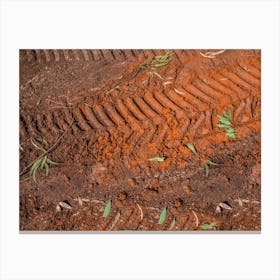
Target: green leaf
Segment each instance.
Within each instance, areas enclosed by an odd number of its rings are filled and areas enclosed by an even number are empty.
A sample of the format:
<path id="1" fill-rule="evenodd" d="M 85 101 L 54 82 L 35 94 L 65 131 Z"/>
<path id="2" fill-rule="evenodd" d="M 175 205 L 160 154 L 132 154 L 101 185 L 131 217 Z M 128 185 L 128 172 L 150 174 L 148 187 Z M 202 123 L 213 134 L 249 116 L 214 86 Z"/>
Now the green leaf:
<path id="1" fill-rule="evenodd" d="M 212 162 L 214 161 L 209 160 L 206 162 L 211 165 L 220 165 L 217 163 Z"/>
<path id="2" fill-rule="evenodd" d="M 49 167 L 48 163 L 45 163 L 44 167 L 45 167 L 46 172 L 46 176 L 48 176 L 49 172 Z"/>
<path id="3" fill-rule="evenodd" d="M 152 157 L 154 158 L 150 158 L 147 160 L 152 161 L 163 162 L 165 159 L 165 157 Z"/>
<path id="4" fill-rule="evenodd" d="M 35 183 L 37 183 L 36 177 L 36 173 L 39 167 L 40 167 L 40 164 L 42 160 L 41 158 L 40 161 L 39 159 L 36 163 L 35 161 L 35 166 L 32 172 L 32 177 Z"/>
<path id="5" fill-rule="evenodd" d="M 226 115 L 230 120 L 232 117 L 232 111 L 233 110 L 229 109 L 227 114 Z"/>
<path id="6" fill-rule="evenodd" d="M 160 217 L 158 223 L 159 224 L 163 224 L 166 218 L 167 213 L 167 209 L 165 206 L 161 212 Z"/>
<path id="7" fill-rule="evenodd" d="M 209 227 L 210 225 L 210 229 L 211 228 L 215 227 L 217 224 L 216 222 L 211 222 L 213 223 L 210 223 Z"/>
<path id="8" fill-rule="evenodd" d="M 30 174 L 32 175 L 35 169 L 38 169 L 41 164 L 41 163 L 43 159 L 44 158 L 41 158 L 37 160 L 32 166 L 30 170 Z"/>
<path id="9" fill-rule="evenodd" d="M 111 200 L 109 200 L 106 205 L 103 213 L 103 217 L 105 218 L 109 215 L 111 208 Z"/>
<path id="10" fill-rule="evenodd" d="M 227 128 L 225 129 L 229 128 L 229 125 L 225 124 L 217 124 L 218 127 L 223 128 Z"/>
<path id="11" fill-rule="evenodd" d="M 203 224 L 199 227 L 205 230 L 208 230 L 210 227 L 210 225 L 208 224 Z"/>
<path id="12" fill-rule="evenodd" d="M 45 149 L 41 147 L 36 143 L 35 144 L 35 140 L 32 138 L 30 139 L 33 146 L 37 149 L 45 153 L 47 151 Z"/>
<path id="13" fill-rule="evenodd" d="M 164 62 L 162 63 L 158 63 L 153 66 L 157 67 L 160 67 L 165 65 L 169 62 Z"/>
<path id="14" fill-rule="evenodd" d="M 52 165 L 59 165 L 59 163 L 57 163 L 49 159 L 47 159 L 47 163 L 51 164 Z"/>
<path id="15" fill-rule="evenodd" d="M 42 159 L 41 168 L 43 168 L 46 163 L 47 159 L 47 156 L 44 156 Z"/>
<path id="16" fill-rule="evenodd" d="M 208 164 L 205 164 L 205 172 L 207 178 L 209 174 L 209 168 Z"/>
<path id="17" fill-rule="evenodd" d="M 219 116 L 218 117 L 221 123 L 228 125 L 229 125 L 231 124 L 230 120 L 227 120 L 229 119 L 222 116 L 217 115 Z"/>
<path id="18" fill-rule="evenodd" d="M 195 155 L 197 153 L 195 148 L 193 144 L 191 142 L 187 142 L 189 143 L 186 143 L 186 145 Z"/>

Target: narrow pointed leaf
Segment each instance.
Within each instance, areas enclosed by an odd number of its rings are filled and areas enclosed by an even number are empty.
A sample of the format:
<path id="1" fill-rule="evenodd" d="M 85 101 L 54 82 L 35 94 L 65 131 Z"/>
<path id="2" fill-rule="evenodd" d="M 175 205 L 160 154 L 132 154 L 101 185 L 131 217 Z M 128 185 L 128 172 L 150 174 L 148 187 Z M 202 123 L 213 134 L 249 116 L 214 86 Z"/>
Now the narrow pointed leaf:
<path id="1" fill-rule="evenodd" d="M 43 159 L 44 158 L 41 158 L 37 160 L 32 166 L 30 170 L 30 171 L 31 176 L 36 168 L 37 170 L 39 166 L 40 166 Z"/>
<path id="2" fill-rule="evenodd" d="M 48 163 L 45 163 L 44 167 L 45 167 L 46 172 L 46 176 L 48 176 L 49 172 L 49 167 Z"/>
<path id="3" fill-rule="evenodd" d="M 210 225 L 208 224 L 203 224 L 199 227 L 205 230 L 208 230 L 210 227 Z"/>
<path id="4" fill-rule="evenodd" d="M 150 158 L 147 160 L 152 161 L 163 162 L 165 159 L 165 157 L 152 157 L 154 158 Z"/>
<path id="5" fill-rule="evenodd" d="M 103 213 L 103 217 L 105 218 L 109 215 L 111 208 L 111 200 L 109 200 L 106 205 Z"/>
<path id="6" fill-rule="evenodd" d="M 211 165 L 219 165 L 219 164 L 214 162 L 210 160 L 208 160 L 207 163 Z"/>
<path id="7" fill-rule="evenodd" d="M 58 165 L 60 163 L 57 163 L 49 159 L 47 159 L 47 163 L 48 163 L 52 165 Z"/>
<path id="8" fill-rule="evenodd" d="M 43 168 L 46 163 L 47 159 L 47 156 L 44 156 L 42 159 L 41 168 Z"/>
<path id="9" fill-rule="evenodd" d="M 165 206 L 161 212 L 160 217 L 158 223 L 159 224 L 163 224 L 166 218 L 167 213 L 167 209 Z"/>
<path id="10" fill-rule="evenodd" d="M 197 153 L 195 148 L 193 144 L 191 142 L 187 142 L 189 143 L 186 143 L 186 145 L 195 155 Z"/>
<path id="11" fill-rule="evenodd" d="M 209 174 L 209 168 L 208 164 L 205 164 L 205 174 L 207 178 Z"/>

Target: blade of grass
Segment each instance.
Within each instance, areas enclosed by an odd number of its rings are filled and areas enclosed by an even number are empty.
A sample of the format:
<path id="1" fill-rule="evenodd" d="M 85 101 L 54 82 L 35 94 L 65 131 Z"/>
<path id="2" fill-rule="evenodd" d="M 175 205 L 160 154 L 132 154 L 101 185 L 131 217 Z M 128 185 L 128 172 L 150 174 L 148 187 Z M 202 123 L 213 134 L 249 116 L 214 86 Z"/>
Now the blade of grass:
<path id="1" fill-rule="evenodd" d="M 167 209 L 165 206 L 161 212 L 160 217 L 158 223 L 159 224 L 163 224 L 166 218 L 167 213 Z"/>
<path id="2" fill-rule="evenodd" d="M 191 142 L 189 142 L 185 144 L 194 154 L 197 154 L 196 150 L 194 146 Z"/>
<path id="3" fill-rule="evenodd" d="M 109 200 L 106 205 L 103 213 L 103 217 L 105 218 L 109 215 L 111 208 L 111 200 Z"/>
<path id="4" fill-rule="evenodd" d="M 163 162 L 165 159 L 165 157 L 152 157 L 154 158 L 150 158 L 147 160 L 152 161 Z"/>

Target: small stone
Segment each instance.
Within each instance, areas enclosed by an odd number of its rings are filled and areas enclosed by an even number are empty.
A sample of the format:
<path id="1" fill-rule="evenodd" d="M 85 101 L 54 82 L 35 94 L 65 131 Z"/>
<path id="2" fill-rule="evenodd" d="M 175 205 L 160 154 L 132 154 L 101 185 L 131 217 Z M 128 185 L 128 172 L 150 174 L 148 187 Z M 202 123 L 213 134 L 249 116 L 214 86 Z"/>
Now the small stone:
<path id="1" fill-rule="evenodd" d="M 190 187 L 185 187 L 184 190 L 187 194 L 190 194 L 191 190 Z"/>
<path id="2" fill-rule="evenodd" d="M 182 199 L 176 199 L 174 203 L 175 207 L 179 208 L 180 207 L 181 207 L 183 203 Z"/>
<path id="3" fill-rule="evenodd" d="M 136 185 L 136 181 L 133 179 L 132 178 L 129 182 L 130 187 L 134 187 Z"/>
<path id="4" fill-rule="evenodd" d="M 123 192 L 119 194 L 119 198 L 122 202 L 123 201 L 127 199 L 127 194 L 124 192 Z"/>

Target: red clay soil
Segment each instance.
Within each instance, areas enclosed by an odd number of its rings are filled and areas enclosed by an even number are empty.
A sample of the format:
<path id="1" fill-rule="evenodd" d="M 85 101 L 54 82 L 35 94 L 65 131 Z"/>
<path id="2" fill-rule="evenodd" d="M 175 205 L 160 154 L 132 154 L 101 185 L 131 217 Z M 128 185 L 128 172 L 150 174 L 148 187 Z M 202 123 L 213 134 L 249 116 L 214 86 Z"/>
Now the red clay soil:
<path id="1" fill-rule="evenodd" d="M 147 230 L 168 230 L 172 231 L 203 230 L 206 224 L 214 224 L 207 230 L 244 230 L 259 231 L 261 227 L 261 183 L 260 179 L 261 145 L 260 123 L 261 119 L 261 75 L 260 62 L 261 54 L 259 50 L 226 50 L 209 57 L 209 53 L 219 50 L 174 50 L 166 65 L 154 66 L 155 57 L 166 54 L 166 50 L 20 50 L 20 142 L 22 149 L 20 153 L 20 230 L 91 230 L 95 231 L 114 230 L 140 231 Z M 31 143 L 32 138 L 47 151 L 48 158 L 60 164 L 51 166 L 48 177 L 42 168 L 36 173 L 37 184 L 30 175 L 30 169 L 33 163 L 44 154 Z M 233 113 L 232 122 L 237 135 L 236 139 L 227 137 L 224 129 L 217 127 L 219 120 L 217 116 L 230 109 Z M 108 218 L 102 217 L 107 201 L 113 202 Z M 166 206 L 167 212 L 166 218 L 162 224 L 158 223 L 161 212 Z M 206 176 L 205 165 L 208 159 L 219 165 L 209 165 L 209 175 Z M 191 142 L 198 153 L 193 153 L 185 144 Z M 163 161 L 149 161 L 154 157 L 163 157 Z"/>

